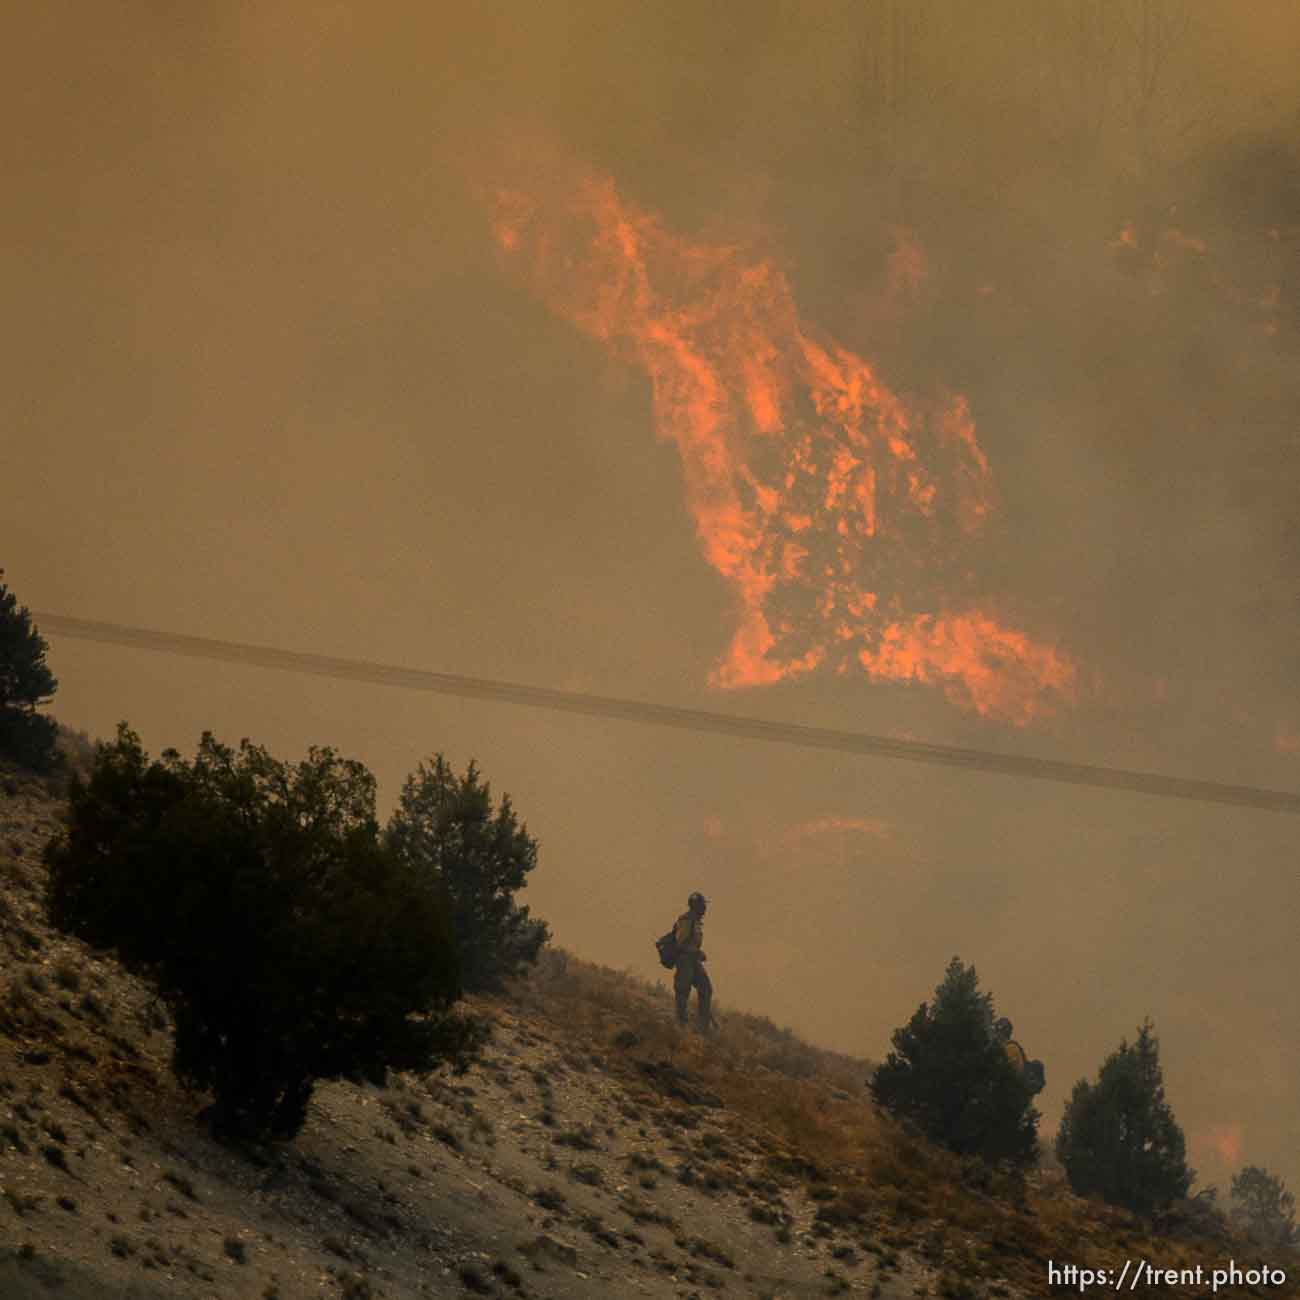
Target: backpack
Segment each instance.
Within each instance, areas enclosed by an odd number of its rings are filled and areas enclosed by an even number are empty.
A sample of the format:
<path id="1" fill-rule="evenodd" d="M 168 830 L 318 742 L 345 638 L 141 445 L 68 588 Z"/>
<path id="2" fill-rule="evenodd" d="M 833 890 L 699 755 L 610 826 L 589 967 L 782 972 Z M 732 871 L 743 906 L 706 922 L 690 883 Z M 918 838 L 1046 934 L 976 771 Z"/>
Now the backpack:
<path id="1" fill-rule="evenodd" d="M 675 968 L 679 953 L 674 927 L 654 942 L 656 947 L 661 965 L 669 969 Z"/>

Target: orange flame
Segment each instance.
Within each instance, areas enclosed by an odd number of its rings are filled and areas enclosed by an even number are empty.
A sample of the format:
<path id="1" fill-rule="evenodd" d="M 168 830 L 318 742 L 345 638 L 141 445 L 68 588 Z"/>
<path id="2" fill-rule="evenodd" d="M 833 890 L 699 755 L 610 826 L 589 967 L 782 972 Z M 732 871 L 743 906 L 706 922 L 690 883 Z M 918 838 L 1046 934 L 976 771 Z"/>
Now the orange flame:
<path id="1" fill-rule="evenodd" d="M 1179 252 L 1192 253 L 1204 256 L 1207 252 L 1207 246 L 1206 241 L 1198 236 L 1191 235 L 1176 227 L 1168 227 L 1161 232 L 1161 240 Z"/>
<path id="2" fill-rule="evenodd" d="M 1234 1165 L 1240 1163 L 1244 1129 L 1240 1123 L 1229 1122 L 1208 1128 L 1199 1138 L 1198 1145 L 1218 1156 L 1225 1164 Z"/>
<path id="3" fill-rule="evenodd" d="M 916 296 L 929 274 L 928 260 L 922 247 L 911 232 L 901 227 L 895 229 L 893 233 L 895 248 L 888 261 L 888 282 L 890 297 L 897 297 L 901 295 Z"/>
<path id="4" fill-rule="evenodd" d="M 1136 228 L 1130 220 L 1123 225 L 1113 240 L 1109 241 L 1109 246 L 1112 251 L 1135 251 L 1138 247 L 1138 242 Z"/>
<path id="5" fill-rule="evenodd" d="M 816 818 L 787 827 L 781 839 L 788 845 L 801 840 L 827 835 L 841 835 L 854 833 L 882 839 L 891 839 L 892 831 L 889 823 L 879 818 L 868 818 L 839 815 L 829 815 Z"/>
<path id="6" fill-rule="evenodd" d="M 877 854 L 884 849 L 895 855 L 905 851 L 892 824 L 882 818 L 829 814 L 797 822 L 780 825 L 756 837 L 756 847 L 761 858 L 777 858 L 790 866 L 804 866 L 831 858 L 838 858 L 842 865 L 848 865 L 850 855 L 857 856 L 868 851 Z"/>
<path id="7" fill-rule="evenodd" d="M 497 188 L 488 195 L 497 247 L 550 308 L 650 375 L 657 434 L 676 446 L 701 552 L 736 594 L 737 620 L 732 642 L 711 676 L 718 688 L 753 687 L 797 678 L 823 666 L 843 673 L 856 666 L 874 680 L 931 682 L 962 707 L 1022 725 L 1074 690 L 1075 668 L 1065 655 L 1001 624 L 967 596 L 969 545 L 994 509 L 991 474 L 964 397 L 922 407 L 893 393 L 870 363 L 801 319 L 789 283 L 777 265 L 739 246 L 687 241 L 620 195 L 610 178 L 561 168 L 561 176 L 529 187 Z M 914 288 L 926 274 L 920 246 L 900 239 L 891 272 L 900 285 Z"/>

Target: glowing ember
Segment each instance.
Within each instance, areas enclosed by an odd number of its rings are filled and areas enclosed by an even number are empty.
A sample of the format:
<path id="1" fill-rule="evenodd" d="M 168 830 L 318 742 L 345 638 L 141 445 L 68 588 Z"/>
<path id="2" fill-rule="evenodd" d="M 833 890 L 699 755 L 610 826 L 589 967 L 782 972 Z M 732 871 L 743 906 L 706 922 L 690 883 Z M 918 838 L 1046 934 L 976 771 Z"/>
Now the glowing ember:
<path id="1" fill-rule="evenodd" d="M 1197 236 L 1190 235 L 1175 227 L 1169 227 L 1162 231 L 1161 240 L 1176 251 L 1201 255 L 1205 255 L 1207 251 L 1207 246 L 1204 240 Z"/>
<path id="2" fill-rule="evenodd" d="M 1200 1138 L 1199 1145 L 1215 1154 L 1226 1164 L 1237 1165 L 1241 1159 L 1243 1132 L 1242 1126 L 1238 1123 L 1226 1123 L 1221 1125 L 1210 1127 Z"/>
<path id="3" fill-rule="evenodd" d="M 1022 725 L 1074 691 L 1075 669 L 1067 656 L 1001 624 L 970 592 L 969 548 L 994 507 L 989 465 L 977 441 L 968 403 L 960 396 L 924 407 L 894 394 L 867 360 L 821 334 L 800 318 L 786 276 L 770 261 L 738 247 L 689 242 L 620 196 L 609 178 L 580 173 L 530 187 L 496 189 L 488 195 L 498 248 L 552 309 L 649 374 L 658 436 L 676 445 L 701 550 L 736 595 L 737 621 L 731 644 L 712 674 L 713 684 L 726 689 L 771 684 L 821 670 L 865 672 L 872 680 L 931 683 L 964 708 Z M 899 288 L 914 290 L 926 273 L 924 254 L 914 240 L 900 238 L 890 271 Z"/>
<path id="4" fill-rule="evenodd" d="M 928 275 L 928 262 L 924 251 L 911 232 L 898 227 L 893 233 L 895 247 L 888 264 L 888 281 L 890 297 L 915 296 Z"/>
<path id="5" fill-rule="evenodd" d="M 1108 244 L 1113 251 L 1128 250 L 1137 250 L 1138 242 L 1136 230 L 1132 222 L 1128 222 L 1122 227 L 1113 240 Z"/>
<path id="6" fill-rule="evenodd" d="M 800 840 L 831 835 L 859 834 L 874 838 L 887 839 L 893 835 L 889 824 L 882 819 L 835 815 L 830 815 L 817 818 L 788 827 L 782 837 L 784 843 L 790 844 Z"/>

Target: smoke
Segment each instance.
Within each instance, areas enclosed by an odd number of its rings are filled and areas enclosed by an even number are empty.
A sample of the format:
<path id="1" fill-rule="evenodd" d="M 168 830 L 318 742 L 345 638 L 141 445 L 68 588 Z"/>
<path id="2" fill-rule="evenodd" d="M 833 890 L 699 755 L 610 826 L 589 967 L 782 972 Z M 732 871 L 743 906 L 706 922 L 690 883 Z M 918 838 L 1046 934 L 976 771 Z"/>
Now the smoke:
<path id="1" fill-rule="evenodd" d="M 957 704 L 1024 725 L 1040 710 L 1049 691 L 1071 694 L 1076 670 L 1066 657 L 968 605 L 971 556 L 992 504 L 988 461 L 978 443 L 965 397 L 957 396 L 928 413 L 898 399 L 868 362 L 800 319 L 786 278 L 771 261 L 738 247 L 692 243 L 667 232 L 658 218 L 627 205 L 609 179 L 584 172 L 549 154 L 546 181 L 520 189 L 508 172 L 490 193 L 494 233 L 502 252 L 557 312 L 646 371 L 651 378 L 657 435 L 677 447 L 686 496 L 703 556 L 736 592 L 739 625 L 712 681 L 730 690 L 796 679 L 821 668 L 864 671 L 872 680 L 937 681 Z M 890 261 L 891 290 L 915 289 L 924 273 L 924 254 L 904 236 Z"/>
<path id="2" fill-rule="evenodd" d="M 613 179 L 630 203 L 660 213 L 668 228 L 734 244 L 759 231 L 779 253 L 800 313 L 870 361 L 902 398 L 964 393 L 1016 523 L 998 532 L 1004 588 L 1021 594 L 1023 617 L 1106 676 L 1115 711 L 1158 704 L 1156 678 L 1181 682 L 1150 725 L 1175 740 L 1191 725 L 1201 746 L 1219 726 L 1198 701 L 1213 680 L 1231 680 L 1250 734 L 1231 758 L 1250 767 L 1292 673 L 1296 508 L 1293 493 L 1294 326 L 1295 156 L 1284 145 L 1298 106 L 1280 54 L 1296 36 L 1282 8 L 1239 20 L 1226 8 L 1165 3 L 1142 6 L 991 6 L 975 20 L 938 5 L 831 7 L 813 24 L 783 5 L 753 6 L 743 25 L 721 15 L 568 12 L 567 21 L 476 37 L 519 73 L 509 85 L 463 78 L 479 141 L 503 123 L 529 122 Z"/>
<path id="3" fill-rule="evenodd" d="M 792 722 L 1287 789 L 1297 788 L 1300 410 L 1300 171 L 1295 152 L 1300 21 L 1283 1 L 950 4 L 927 0 L 719 6 L 580 2 L 560 6 L 286 5 L 31 7 L 8 24 L 0 74 L 9 198 L 0 219 L 6 285 L 0 557 L 22 601 L 73 616 L 708 710 L 752 602 L 703 547 L 689 459 L 664 433 L 655 381 L 626 326 L 615 349 L 547 301 L 496 240 L 475 182 L 525 188 L 490 171 L 505 136 L 564 194 L 537 140 L 689 249 L 736 249 L 735 270 L 770 264 L 802 337 L 859 359 L 910 420 L 936 491 L 937 523 L 893 500 L 914 535 L 883 557 L 829 513 L 805 564 L 849 559 L 859 589 L 900 604 L 880 626 L 865 612 L 845 646 L 879 657 L 886 625 L 976 610 L 1078 667 L 1073 691 L 1045 708 L 976 710 L 962 674 L 835 672 L 840 640 L 784 569 L 785 525 L 762 532 L 747 562 L 769 566 L 767 662 L 785 666 L 824 645 L 817 669 L 735 689 L 726 707 Z M 1048 1129 L 1070 1088 L 1150 1012 L 1161 1034 L 1170 1102 L 1202 1146 L 1202 1180 L 1224 1182 L 1235 1154 L 1300 1180 L 1289 1124 L 1300 1057 L 1282 1008 L 1293 969 L 1294 828 L 1266 815 L 635 729 L 466 701 L 402 704 L 359 684 L 294 678 L 55 641 L 59 714 L 102 735 L 127 716 L 152 747 L 248 734 L 289 756 L 325 742 L 368 761 L 389 793 L 432 748 L 479 761 L 543 839 L 530 905 L 582 954 L 654 975 L 651 942 L 693 887 L 711 896 L 710 961 L 721 999 L 771 1013 L 836 1046 L 878 1056 L 956 952 L 976 966 L 1033 1055 L 1048 1062 Z M 974 537 L 945 509 L 976 446 L 992 508 Z M 816 423 L 807 355 L 787 368 L 786 433 Z M 761 487 L 782 486 L 793 440 L 772 433 L 768 461 L 739 459 Z M 976 439 L 945 453 L 939 419 L 961 396 Z"/>

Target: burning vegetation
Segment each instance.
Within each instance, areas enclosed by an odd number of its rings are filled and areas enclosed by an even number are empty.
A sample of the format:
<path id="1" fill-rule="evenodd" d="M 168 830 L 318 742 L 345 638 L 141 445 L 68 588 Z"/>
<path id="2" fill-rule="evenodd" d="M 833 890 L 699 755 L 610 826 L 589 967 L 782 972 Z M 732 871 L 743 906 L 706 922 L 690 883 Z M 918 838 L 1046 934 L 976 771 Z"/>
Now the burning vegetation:
<path id="1" fill-rule="evenodd" d="M 650 377 L 657 435 L 676 447 L 701 552 L 734 593 L 735 631 L 711 678 L 723 689 L 770 685 L 820 671 L 934 685 L 963 709 L 1021 726 L 1073 699 L 1078 671 L 1070 655 L 1001 620 L 994 600 L 980 590 L 973 557 L 997 502 L 992 474 L 965 396 L 918 400 L 894 391 L 872 363 L 801 317 L 789 280 L 776 262 L 744 244 L 689 240 L 621 194 L 612 178 L 565 167 L 562 183 L 517 181 L 488 190 L 495 240 L 506 262 L 550 308 Z M 909 287 L 925 275 L 924 254 L 910 238 L 905 269 Z"/>

